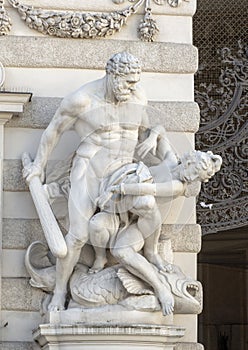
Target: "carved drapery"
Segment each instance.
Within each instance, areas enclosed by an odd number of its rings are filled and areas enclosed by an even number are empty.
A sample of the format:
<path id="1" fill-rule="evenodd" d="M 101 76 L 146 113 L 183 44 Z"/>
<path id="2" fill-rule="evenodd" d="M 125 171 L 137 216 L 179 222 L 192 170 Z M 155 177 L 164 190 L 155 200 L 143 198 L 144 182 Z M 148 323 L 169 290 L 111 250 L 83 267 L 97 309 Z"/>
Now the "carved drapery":
<path id="1" fill-rule="evenodd" d="M 28 27 L 46 35 L 65 38 L 84 38 L 88 39 L 105 37 L 112 35 L 120 30 L 126 23 L 128 18 L 133 14 L 143 5 L 145 6 L 144 11 L 144 17 L 141 21 L 137 29 L 139 38 L 144 41 L 154 41 L 159 30 L 157 23 L 152 17 L 151 10 L 152 12 L 151 0 L 127 0 L 132 3 L 125 9 L 107 13 L 87 13 L 79 11 L 70 11 L 46 10 L 23 4 L 18 0 L 8 0 L 12 7 L 16 8 L 19 14 Z M 10 31 L 10 20 L 3 5 L 3 0 L 0 0 L 0 35 L 3 35 Z M 190 1 L 188 0 L 167 0 L 170 7 L 178 7 L 182 1 Z M 166 4 L 165 0 L 152 0 L 153 3 L 160 6 Z M 120 4 L 125 2 L 125 0 L 113 0 L 114 3 Z"/>
<path id="2" fill-rule="evenodd" d="M 248 122 L 247 118 L 248 114 L 248 47 L 239 42 L 236 53 L 226 47 L 219 51 L 221 66 L 218 83 L 201 83 L 195 93 L 195 97 L 201 109 L 201 125 L 199 131 L 196 136 L 196 144 L 198 149 L 203 150 L 210 150 L 222 156 L 223 160 L 222 170 L 216 175 L 214 179 L 203 185 L 198 202 L 197 211 L 198 221 L 202 226 L 203 233 L 209 233 L 243 226 L 248 224 L 248 173 L 247 169 L 248 161 Z M 197 74 L 199 75 L 210 67 L 202 67 Z"/>

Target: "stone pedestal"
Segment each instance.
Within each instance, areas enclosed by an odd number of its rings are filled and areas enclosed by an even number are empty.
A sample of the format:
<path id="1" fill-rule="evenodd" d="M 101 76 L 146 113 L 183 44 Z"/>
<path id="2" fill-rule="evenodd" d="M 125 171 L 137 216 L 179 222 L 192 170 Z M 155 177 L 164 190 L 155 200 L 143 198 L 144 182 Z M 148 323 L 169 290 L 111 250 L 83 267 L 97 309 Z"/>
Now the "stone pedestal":
<path id="1" fill-rule="evenodd" d="M 154 350 L 158 349 L 169 350 L 174 350 L 177 342 L 184 334 L 185 329 L 181 327 L 171 326 L 139 325 L 130 326 L 120 325 L 116 326 L 100 325 L 89 325 L 80 324 L 68 325 L 62 324 L 58 325 L 46 324 L 42 324 L 34 333 L 34 340 L 39 343 L 40 347 L 44 350 L 57 350 L 61 349 L 66 350 L 105 350 L 110 349 L 115 350 L 119 349 L 128 350 L 140 350 L 145 349 Z"/>
<path id="2" fill-rule="evenodd" d="M 161 312 L 148 313 L 148 312 L 130 311 L 118 308 L 110 310 L 104 307 L 103 308 L 92 310 L 73 309 L 65 311 L 47 313 L 43 319 L 44 324 L 41 324 L 33 333 L 33 338 L 43 350 L 56 350 L 60 349 L 67 350 L 82 350 L 113 349 L 138 350 L 147 349 L 152 350 L 159 349 L 174 350 L 176 345 L 185 333 L 185 328 L 172 325 L 173 321 L 173 316 L 168 316 L 164 317 Z M 157 325 L 163 319 L 162 325 Z"/>

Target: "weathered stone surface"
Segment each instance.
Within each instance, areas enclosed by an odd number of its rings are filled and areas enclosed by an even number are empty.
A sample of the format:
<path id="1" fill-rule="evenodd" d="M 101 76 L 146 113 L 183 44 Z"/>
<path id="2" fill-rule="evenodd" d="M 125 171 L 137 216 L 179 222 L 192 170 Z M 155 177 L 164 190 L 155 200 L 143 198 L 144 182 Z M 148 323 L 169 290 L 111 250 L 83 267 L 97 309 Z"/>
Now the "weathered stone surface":
<path id="1" fill-rule="evenodd" d="M 148 107 L 148 112 L 149 120 L 151 124 L 160 124 L 165 127 L 166 131 L 185 132 L 190 132 L 194 133 L 198 130 L 199 126 L 200 118 L 200 112 L 198 104 L 191 102 L 149 102 L 149 106 L 153 107 L 151 108 Z"/>
<path id="2" fill-rule="evenodd" d="M 39 240 L 45 242 L 44 236 L 39 220 L 31 219 L 3 219 L 3 248 L 8 249 L 25 249 L 34 241 Z M 199 252 L 201 245 L 201 230 L 199 225 L 163 225 L 160 240 L 162 241 L 167 239 L 171 239 L 172 249 L 176 252 Z"/>
<path id="3" fill-rule="evenodd" d="M 162 225 L 162 232 L 160 238 L 161 241 L 165 240 L 169 238 L 171 239 L 173 251 L 178 252 L 194 252 L 196 253 L 200 251 L 201 245 L 201 229 L 199 225 Z"/>
<path id="4" fill-rule="evenodd" d="M 24 219 L 3 219 L 3 248 L 8 249 L 25 249 L 34 241 L 39 240 L 45 242 L 44 234 L 43 233 L 39 220 L 32 219 L 28 220 Z"/>
<path id="5" fill-rule="evenodd" d="M 198 343 L 181 343 L 176 345 L 175 350 L 204 350 L 204 349 L 203 345 L 202 345 Z"/>
<path id="6" fill-rule="evenodd" d="M 0 340 L 0 346 L 1 350 L 34 350 L 34 343 L 24 342 L 1 342 Z"/>
<path id="7" fill-rule="evenodd" d="M 171 240 L 173 252 L 191 252 L 198 253 L 201 248 L 201 229 L 199 225 L 162 225 L 162 232 L 160 237 L 160 241 L 168 239 L 172 239 Z"/>
<path id="8" fill-rule="evenodd" d="M 28 311 L 40 311 L 40 305 L 42 298 L 44 294 L 40 289 L 32 288 L 29 283 L 29 279 L 19 278 L 20 279 L 10 278 L 2 278 L 2 310 Z"/>
<path id="9" fill-rule="evenodd" d="M 22 175 L 22 165 L 21 160 L 7 160 L 9 161 L 4 161 L 3 174 L 3 181 L 5 190 L 10 191 L 17 191 L 15 190 L 22 191 L 27 191 L 28 187 L 25 182 Z"/>
<path id="10" fill-rule="evenodd" d="M 4 339 L 5 341 L 10 343 L 15 342 L 25 344 L 33 341 L 32 334 L 32 330 L 36 328 L 42 322 L 40 312 L 35 311 L 8 311 L 2 310 L 1 315 L 2 322 L 5 324 L 7 323 L 7 326 L 1 329 L 2 340 Z M 21 347 L 20 350 L 24 350 Z"/>
<path id="11" fill-rule="evenodd" d="M 13 36 L 1 39 L 0 43 L 1 61 L 5 67 L 29 67 L 52 68 L 65 68 L 104 69 L 110 53 L 119 52 L 127 50 L 141 61 L 143 72 L 182 73 L 192 73 L 196 72 L 198 63 L 198 54 L 197 50 L 194 46 L 187 44 L 180 44 L 156 42 L 157 43 L 148 43 L 137 41 L 93 40 L 75 40 L 60 38 Z M 101 52 L 101 55 L 96 55 L 95 52 Z M 22 51 L 22 55 L 18 54 Z M 82 53 L 87 52 L 87 55 Z"/>
<path id="12" fill-rule="evenodd" d="M 24 111 L 22 114 L 13 116 L 9 123 L 6 124 L 6 127 L 15 127 L 36 128 L 40 128 L 42 129 L 47 127 L 51 119 L 55 113 L 57 108 L 58 108 L 62 98 L 51 97 L 41 98 L 37 97 L 33 97 L 31 103 L 26 104 L 24 107 Z"/>
<path id="13" fill-rule="evenodd" d="M 200 118 L 199 109 L 198 105 L 193 102 L 149 102 L 147 111 L 151 124 L 160 124 L 164 125 L 167 131 L 188 132 L 195 132 L 198 130 Z M 24 109 L 24 113 L 14 116 L 6 125 L 6 127 L 14 127 L 37 128 L 45 129 L 53 116 L 61 101 L 61 98 L 42 97 L 33 97 L 32 102 L 25 105 Z"/>

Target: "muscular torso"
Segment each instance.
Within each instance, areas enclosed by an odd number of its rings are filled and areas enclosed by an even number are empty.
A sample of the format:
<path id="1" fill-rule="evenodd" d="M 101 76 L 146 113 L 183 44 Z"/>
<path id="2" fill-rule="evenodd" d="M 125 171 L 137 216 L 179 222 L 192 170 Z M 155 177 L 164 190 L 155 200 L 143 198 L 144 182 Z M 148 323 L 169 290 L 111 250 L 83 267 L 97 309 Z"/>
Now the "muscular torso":
<path id="1" fill-rule="evenodd" d="M 122 165 L 133 161 L 133 155 L 138 139 L 138 134 L 144 114 L 144 104 L 142 105 L 134 95 L 128 102 L 114 104 L 106 101 L 100 88 L 100 82 L 98 90 L 88 93 L 88 101 L 87 105 L 78 110 L 77 117 L 74 127 L 81 140 L 80 146 L 77 151 L 78 156 L 89 159 L 92 167 L 97 177 L 107 176 Z"/>

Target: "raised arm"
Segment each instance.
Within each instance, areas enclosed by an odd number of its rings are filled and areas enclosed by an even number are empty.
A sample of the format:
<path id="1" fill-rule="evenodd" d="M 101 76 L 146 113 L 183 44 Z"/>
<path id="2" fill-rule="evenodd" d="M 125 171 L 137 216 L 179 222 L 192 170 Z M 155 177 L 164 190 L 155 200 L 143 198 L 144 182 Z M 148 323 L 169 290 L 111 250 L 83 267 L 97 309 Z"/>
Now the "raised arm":
<path id="1" fill-rule="evenodd" d="M 49 157 L 59 140 L 63 133 L 71 128 L 76 121 L 78 115 L 80 111 L 83 111 L 84 106 L 87 102 L 82 99 L 78 103 L 79 99 L 76 94 L 75 96 L 71 95 L 63 100 L 61 104 L 42 136 L 39 145 L 36 156 L 33 162 L 28 169 L 25 169 L 23 174 L 29 182 L 31 177 L 36 176 L 42 176 L 47 163 Z"/>

